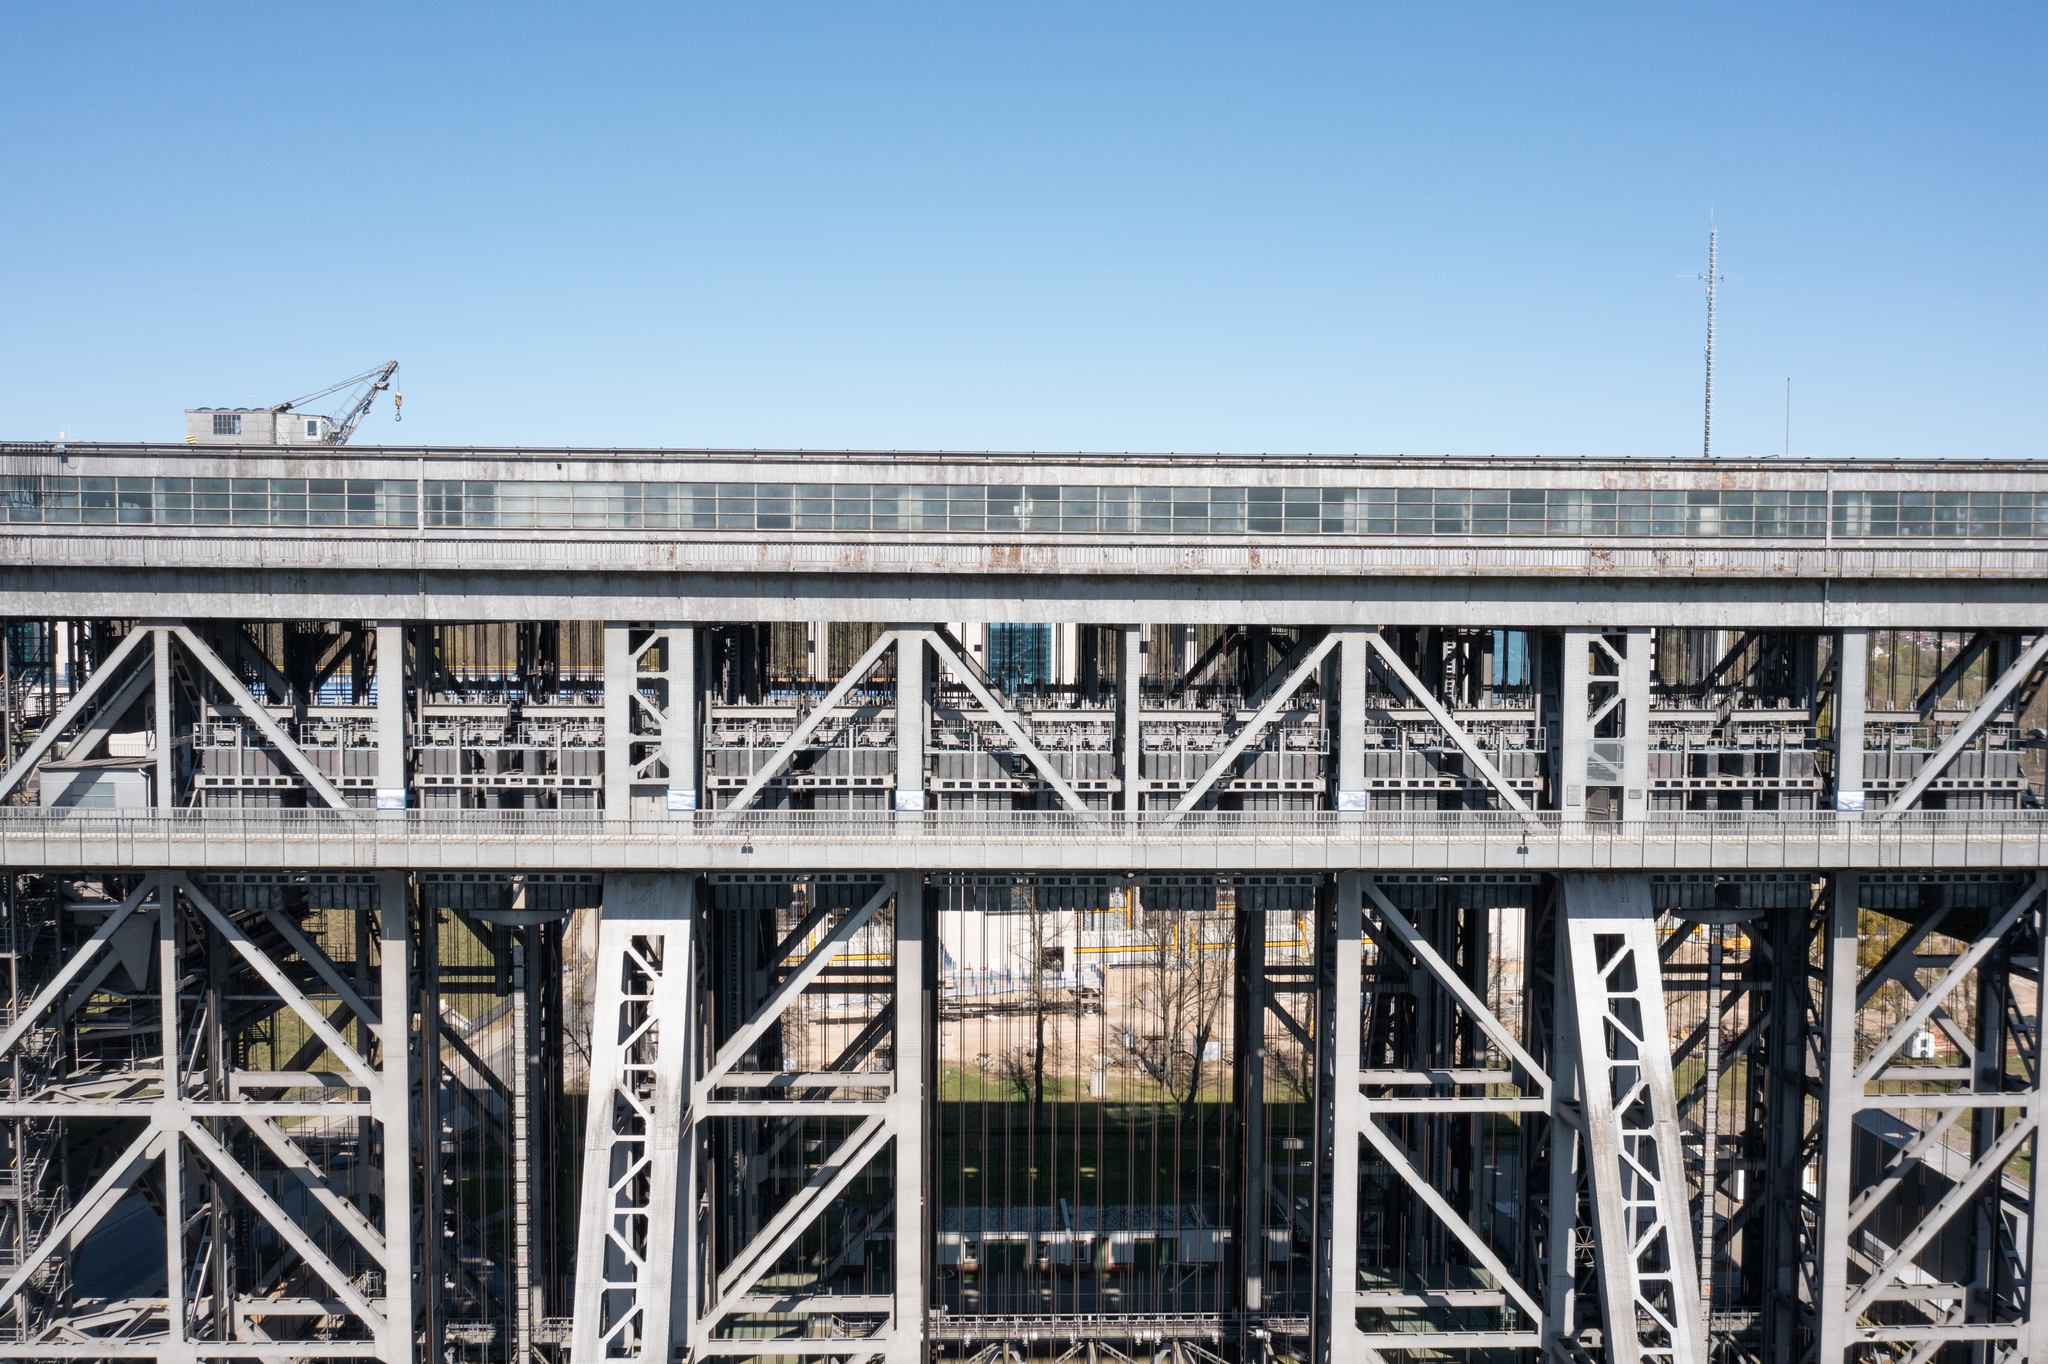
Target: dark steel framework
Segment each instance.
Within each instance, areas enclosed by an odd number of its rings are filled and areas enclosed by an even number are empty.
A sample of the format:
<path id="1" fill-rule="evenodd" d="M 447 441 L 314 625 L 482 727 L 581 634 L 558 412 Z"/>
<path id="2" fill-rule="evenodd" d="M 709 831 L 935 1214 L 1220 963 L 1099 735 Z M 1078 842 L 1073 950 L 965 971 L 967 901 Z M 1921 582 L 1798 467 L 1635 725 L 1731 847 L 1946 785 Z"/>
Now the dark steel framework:
<path id="1" fill-rule="evenodd" d="M 2015 1360 L 2044 1358 L 2032 1189 L 2040 1162 L 2041 750 L 2048 635 L 2025 629 L 1152 623 L 170 618 L 141 615 L 6 621 L 0 775 L 7 1008 L 0 1023 L 0 1358 L 706 1359 L 1291 1359 Z M 280 865 L 233 851 L 252 828 L 347 840 L 352 866 Z M 435 829 L 517 839 L 518 865 L 423 865 L 411 855 Z M 918 847 L 1044 831 L 1012 867 L 925 866 Z M 1513 866 L 1452 852 L 1458 830 L 1502 830 L 1559 848 L 1554 864 Z M 1831 860 L 1804 831 L 1897 830 L 1876 854 Z M 801 864 L 803 839 L 829 819 L 860 832 L 857 850 Z M 1748 861 L 1682 839 L 1711 830 L 1768 831 Z M 1351 853 L 1302 852 L 1290 828 L 1348 831 Z M 168 830 L 222 844 L 179 862 Z M 1661 862 L 1621 834 L 1671 830 Z"/>

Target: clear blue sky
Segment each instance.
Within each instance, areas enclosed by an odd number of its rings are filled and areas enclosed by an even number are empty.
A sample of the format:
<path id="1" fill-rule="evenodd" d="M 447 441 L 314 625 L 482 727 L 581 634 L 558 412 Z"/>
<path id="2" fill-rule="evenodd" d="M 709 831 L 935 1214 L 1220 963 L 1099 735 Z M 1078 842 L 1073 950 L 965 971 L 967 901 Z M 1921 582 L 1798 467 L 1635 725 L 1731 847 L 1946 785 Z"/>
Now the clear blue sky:
<path id="1" fill-rule="evenodd" d="M 1723 230 L 1717 450 L 1771 454 L 1783 447 L 1784 379 L 1794 378 L 1793 451 L 1830 456 L 2041 455 L 2048 351 L 2048 10 L 2038 5 L 1671 6 L 1057 5 L 63 5 L 0 7 L 8 86 L 0 117 L 0 438 L 180 439 L 185 406 L 276 402 L 391 357 L 403 362 L 404 425 L 381 406 L 357 442 L 1683 455 L 1698 451 L 1704 311 L 1700 285 L 1710 209 Z"/>

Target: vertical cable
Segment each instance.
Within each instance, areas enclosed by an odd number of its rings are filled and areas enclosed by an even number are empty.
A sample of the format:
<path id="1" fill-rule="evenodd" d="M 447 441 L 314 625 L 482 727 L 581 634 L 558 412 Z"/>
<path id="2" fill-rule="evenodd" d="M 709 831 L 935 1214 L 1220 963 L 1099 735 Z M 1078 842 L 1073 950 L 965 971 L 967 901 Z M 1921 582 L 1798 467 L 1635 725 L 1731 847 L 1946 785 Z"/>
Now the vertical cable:
<path id="1" fill-rule="evenodd" d="M 1724 928 L 1717 923 L 1708 925 L 1708 960 L 1705 1026 L 1705 1088 L 1702 1127 L 1703 1154 L 1699 1246 L 1700 1299 L 1707 1324 L 1712 1327 L 1713 1273 L 1717 1226 L 1717 1173 L 1721 1074 L 1720 1066 Z"/>
<path id="2" fill-rule="evenodd" d="M 510 1034 L 513 1109 L 511 1119 L 513 1198 L 515 1359 L 523 1361 L 532 1357 L 533 1327 L 531 1279 L 531 1193 L 528 1054 L 530 1049 L 525 932 L 514 933 L 510 943 L 512 978 L 512 1016 Z"/>

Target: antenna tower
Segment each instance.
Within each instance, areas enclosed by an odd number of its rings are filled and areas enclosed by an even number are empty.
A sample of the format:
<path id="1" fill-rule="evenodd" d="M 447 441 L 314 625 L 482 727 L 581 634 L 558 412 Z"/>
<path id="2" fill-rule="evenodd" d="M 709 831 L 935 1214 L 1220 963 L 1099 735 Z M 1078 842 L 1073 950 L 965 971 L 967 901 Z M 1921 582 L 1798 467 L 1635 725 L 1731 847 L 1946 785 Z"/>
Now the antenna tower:
<path id="1" fill-rule="evenodd" d="M 1716 311 L 1716 286 L 1722 279 L 1717 270 L 1717 228 L 1710 224 L 1709 261 L 1707 272 L 1697 278 L 1706 282 L 1707 326 L 1705 353 L 1705 388 L 1703 456 L 1710 459 L 1712 455 L 1712 426 L 1714 351 Z"/>

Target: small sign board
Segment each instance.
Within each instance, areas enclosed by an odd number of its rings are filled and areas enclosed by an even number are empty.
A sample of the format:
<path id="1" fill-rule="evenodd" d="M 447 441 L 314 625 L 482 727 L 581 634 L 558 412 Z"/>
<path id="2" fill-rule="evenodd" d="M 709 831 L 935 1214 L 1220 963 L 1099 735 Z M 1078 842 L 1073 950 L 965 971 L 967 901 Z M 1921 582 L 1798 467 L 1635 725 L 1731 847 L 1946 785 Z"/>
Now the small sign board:
<path id="1" fill-rule="evenodd" d="M 1865 791 L 1856 791 L 1837 791 L 1836 796 L 1836 811 L 1842 813 L 1863 813 L 1866 807 Z"/>
<path id="2" fill-rule="evenodd" d="M 918 813 L 927 811 L 927 793 L 924 789 L 908 790 L 898 788 L 895 792 L 895 810 L 900 813 Z"/>
<path id="3" fill-rule="evenodd" d="M 1368 808 L 1368 791 L 1361 789 L 1338 789 L 1337 794 L 1337 809 L 1341 812 L 1366 812 Z"/>
<path id="4" fill-rule="evenodd" d="M 395 810 L 402 811 L 407 808 L 407 791 L 403 788 L 378 788 L 376 792 L 376 808 L 381 811 Z"/>
<path id="5" fill-rule="evenodd" d="M 672 813 L 697 811 L 697 788 L 687 788 L 669 787 L 666 791 L 666 810 Z"/>

